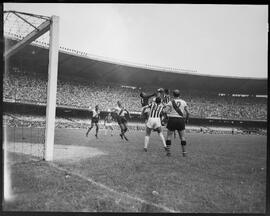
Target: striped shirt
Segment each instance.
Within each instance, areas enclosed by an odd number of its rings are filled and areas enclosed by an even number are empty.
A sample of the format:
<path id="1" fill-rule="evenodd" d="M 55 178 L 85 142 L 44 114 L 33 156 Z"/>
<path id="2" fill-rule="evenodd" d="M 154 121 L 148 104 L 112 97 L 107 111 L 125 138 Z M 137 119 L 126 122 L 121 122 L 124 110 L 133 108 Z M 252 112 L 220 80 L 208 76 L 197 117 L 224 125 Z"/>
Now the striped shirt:
<path id="1" fill-rule="evenodd" d="M 163 102 L 165 104 L 169 103 L 170 99 L 170 95 L 164 95 Z"/>
<path id="2" fill-rule="evenodd" d="M 153 102 L 145 107 L 150 108 L 149 117 L 152 118 L 160 118 L 162 113 L 162 111 L 164 107 L 164 105 L 163 104 L 159 104 L 159 106 L 157 103 Z"/>

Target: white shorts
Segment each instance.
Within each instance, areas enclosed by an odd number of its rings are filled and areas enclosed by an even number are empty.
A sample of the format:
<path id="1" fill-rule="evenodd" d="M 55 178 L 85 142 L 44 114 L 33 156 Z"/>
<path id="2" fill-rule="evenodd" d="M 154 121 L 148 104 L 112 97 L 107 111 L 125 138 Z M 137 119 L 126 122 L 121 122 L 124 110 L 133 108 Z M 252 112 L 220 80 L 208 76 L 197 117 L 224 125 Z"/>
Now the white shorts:
<path id="1" fill-rule="evenodd" d="M 153 118 L 149 117 L 148 122 L 147 120 L 146 126 L 151 129 L 155 129 L 161 127 L 161 122 L 160 118 Z"/>
<path id="2" fill-rule="evenodd" d="M 113 124 L 111 123 L 105 123 L 105 126 L 108 127 L 113 126 Z"/>

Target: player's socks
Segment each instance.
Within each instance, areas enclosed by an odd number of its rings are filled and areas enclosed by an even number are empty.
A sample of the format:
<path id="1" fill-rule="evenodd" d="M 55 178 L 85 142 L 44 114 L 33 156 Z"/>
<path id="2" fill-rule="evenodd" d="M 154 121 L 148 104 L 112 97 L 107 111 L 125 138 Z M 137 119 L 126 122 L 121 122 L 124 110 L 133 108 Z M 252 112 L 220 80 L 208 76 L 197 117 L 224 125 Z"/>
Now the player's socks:
<path id="1" fill-rule="evenodd" d="M 170 150 L 171 144 L 171 140 L 166 140 L 167 151 L 166 149 L 167 153 L 167 156 L 171 156 Z"/>
<path id="2" fill-rule="evenodd" d="M 147 152 L 147 148 L 144 148 L 144 151 Z"/>
<path id="3" fill-rule="evenodd" d="M 122 133 L 118 134 L 120 135 L 121 139 L 123 139 L 123 137 Z"/>
<path id="4" fill-rule="evenodd" d="M 149 143 L 149 136 L 145 136 L 144 148 L 148 149 L 147 148 Z"/>
<path id="5" fill-rule="evenodd" d="M 186 144 L 186 141 L 184 140 L 185 141 L 181 141 L 182 151 L 183 158 L 184 156 L 185 158 L 187 153 L 185 148 Z"/>
<path id="6" fill-rule="evenodd" d="M 128 139 L 124 134 L 123 137 L 124 137 L 126 141 L 130 141 Z"/>

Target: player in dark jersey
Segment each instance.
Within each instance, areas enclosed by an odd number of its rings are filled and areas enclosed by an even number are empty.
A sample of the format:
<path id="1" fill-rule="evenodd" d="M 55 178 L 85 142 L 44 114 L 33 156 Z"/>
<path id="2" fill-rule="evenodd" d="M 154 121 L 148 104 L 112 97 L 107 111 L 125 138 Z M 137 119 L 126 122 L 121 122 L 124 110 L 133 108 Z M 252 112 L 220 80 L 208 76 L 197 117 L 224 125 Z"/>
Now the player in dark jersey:
<path id="1" fill-rule="evenodd" d="M 143 107 L 149 104 L 149 99 L 154 96 L 156 95 L 156 93 L 150 94 L 147 95 L 145 92 L 141 92 L 140 95 L 141 99 L 141 103 L 142 107 Z"/>
<path id="2" fill-rule="evenodd" d="M 175 130 L 178 132 L 181 142 L 182 149 L 182 153 L 185 158 L 186 154 L 186 146 L 185 129 L 185 125 L 188 121 L 189 117 L 189 113 L 188 109 L 187 104 L 184 100 L 180 99 L 180 93 L 177 89 L 173 91 L 173 97 L 174 97 L 166 106 L 165 110 L 168 114 L 169 120 L 168 118 L 167 129 L 168 129 L 167 134 L 167 138 L 166 142 L 167 146 L 167 156 L 170 156 L 170 152 L 171 140 L 172 135 Z M 186 116 L 184 116 L 184 111 L 186 114 Z"/>
<path id="3" fill-rule="evenodd" d="M 92 110 L 92 114 L 93 112 L 92 116 L 91 125 L 87 131 L 86 134 L 86 136 L 87 138 L 89 133 L 95 124 L 96 127 L 96 132 L 95 137 L 98 138 L 99 124 L 98 126 L 100 112 L 99 110 L 99 106 L 97 105 L 96 104 L 95 109 Z"/>
<path id="4" fill-rule="evenodd" d="M 147 95 L 145 92 L 141 92 L 140 95 L 141 99 L 141 103 L 142 107 L 147 106 L 149 103 L 149 99 L 154 96 L 156 95 L 156 93 L 150 94 Z M 141 116 L 145 121 L 146 122 L 148 118 L 149 113 L 145 111 Z"/>
<path id="5" fill-rule="evenodd" d="M 127 137 L 125 136 L 125 132 L 126 133 L 128 129 L 127 128 L 127 118 L 126 120 L 125 115 L 126 113 L 129 117 L 130 119 L 130 114 L 127 109 L 125 109 L 122 105 L 120 101 L 117 102 L 117 107 L 112 109 L 112 110 L 116 112 L 117 116 L 116 114 L 116 119 L 120 127 L 121 131 L 120 136 L 123 140 L 123 138 L 128 141 Z"/>
<path id="6" fill-rule="evenodd" d="M 142 110 L 141 115 L 143 115 L 145 109 L 149 108 L 150 109 L 149 116 L 148 120 L 146 124 L 146 133 L 144 145 L 144 150 L 146 153 L 149 142 L 150 135 L 152 130 L 155 129 L 158 133 L 162 141 L 164 147 L 167 152 L 167 149 L 165 139 L 162 133 L 161 124 L 161 117 L 163 113 L 163 109 L 164 107 L 162 103 L 161 102 L 161 98 L 159 97 L 158 96 L 155 100 L 155 102 L 153 102 L 148 105 L 144 106 Z"/>

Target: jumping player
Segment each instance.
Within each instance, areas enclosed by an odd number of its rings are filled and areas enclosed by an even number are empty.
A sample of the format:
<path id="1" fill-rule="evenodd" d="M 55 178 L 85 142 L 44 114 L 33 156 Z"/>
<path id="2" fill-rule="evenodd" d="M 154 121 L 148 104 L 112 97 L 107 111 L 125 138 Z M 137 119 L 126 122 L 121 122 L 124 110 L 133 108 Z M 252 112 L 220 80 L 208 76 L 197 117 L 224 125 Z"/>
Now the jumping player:
<path id="1" fill-rule="evenodd" d="M 106 135 L 109 128 L 111 131 L 111 136 L 113 136 L 113 129 L 112 124 L 113 120 L 110 109 L 108 112 L 109 112 L 107 116 L 106 116 L 104 121 L 105 131 L 105 135 Z"/>
<path id="2" fill-rule="evenodd" d="M 100 112 L 99 110 L 99 106 L 97 105 L 96 104 L 95 109 L 92 110 L 93 116 L 92 114 L 92 119 L 90 128 L 88 129 L 86 133 L 86 136 L 87 138 L 89 133 L 95 124 L 96 127 L 96 132 L 95 137 L 98 138 L 98 136 L 99 124 L 98 126 Z"/>
<path id="3" fill-rule="evenodd" d="M 116 118 L 121 130 L 120 136 L 123 140 L 124 137 L 128 142 L 127 136 L 126 138 L 125 134 L 127 131 L 127 119 L 125 118 L 125 114 L 127 113 L 130 119 L 130 115 L 128 111 L 128 110 L 123 107 L 120 101 L 117 102 L 117 107 L 112 109 L 117 113 Z"/>
<path id="4" fill-rule="evenodd" d="M 140 95 L 141 99 L 141 103 L 142 107 L 147 106 L 149 103 L 149 99 L 157 94 L 155 93 L 147 95 L 145 92 L 141 92 Z"/>
<path id="5" fill-rule="evenodd" d="M 142 107 L 147 106 L 149 104 L 149 100 L 150 98 L 155 96 L 156 94 L 157 93 L 149 94 L 148 95 L 144 92 L 141 92 L 140 95 L 141 99 L 141 103 Z M 149 112 L 145 110 L 143 114 L 141 116 L 145 121 L 146 123 L 149 115 Z"/>
<path id="6" fill-rule="evenodd" d="M 164 94 L 162 103 L 164 104 L 168 104 L 170 100 L 170 98 L 169 89 L 164 89 Z"/>
<path id="7" fill-rule="evenodd" d="M 141 114 L 142 116 L 145 110 L 145 109 L 150 108 L 150 111 L 148 120 L 146 124 L 146 133 L 144 145 L 144 151 L 147 152 L 147 148 L 149 143 L 149 139 L 151 134 L 151 132 L 154 128 L 158 133 L 162 141 L 165 150 L 167 150 L 165 139 L 162 133 L 161 124 L 161 114 L 162 116 L 164 106 L 163 105 L 161 102 L 161 98 L 159 97 L 158 96 L 155 100 L 155 101 L 148 105 L 143 107 Z"/>
<path id="8" fill-rule="evenodd" d="M 186 148 L 185 127 L 185 123 L 188 123 L 189 115 L 189 113 L 187 105 L 185 101 L 181 99 L 180 98 L 180 93 L 178 89 L 177 89 L 173 91 L 173 99 L 167 104 L 165 109 L 168 114 L 168 118 L 167 129 L 168 129 L 167 134 L 167 138 L 166 142 L 167 148 L 167 156 L 171 156 L 170 155 L 171 138 L 174 131 L 177 130 L 181 141 L 182 151 L 183 156 L 185 157 L 186 155 Z M 186 112 L 186 116 L 184 119 L 184 110 Z"/>

